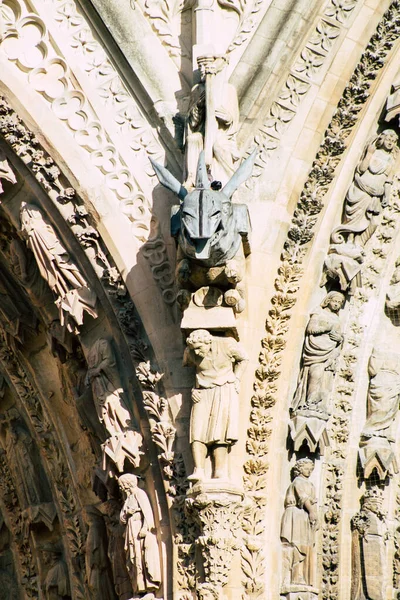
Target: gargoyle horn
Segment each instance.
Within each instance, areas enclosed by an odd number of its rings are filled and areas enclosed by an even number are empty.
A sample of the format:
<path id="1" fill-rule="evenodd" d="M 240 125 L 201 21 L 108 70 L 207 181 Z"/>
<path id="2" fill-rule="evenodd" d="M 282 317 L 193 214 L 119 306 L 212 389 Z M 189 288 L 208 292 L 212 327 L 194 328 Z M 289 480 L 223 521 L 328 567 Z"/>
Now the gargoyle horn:
<path id="1" fill-rule="evenodd" d="M 166 168 L 159 164 L 154 161 L 150 157 L 150 161 L 161 185 L 162 185 L 173 192 L 183 201 L 188 192 L 181 184 Z"/>
<path id="2" fill-rule="evenodd" d="M 196 189 L 210 189 L 210 182 L 208 177 L 206 165 L 205 160 L 205 152 L 201 151 L 199 156 L 197 168 L 196 179 L 196 186 L 195 184 Z"/>
<path id="3" fill-rule="evenodd" d="M 223 193 L 229 198 L 230 198 L 240 185 L 246 181 L 251 175 L 254 164 L 257 154 L 257 147 L 252 152 L 242 163 L 222 190 Z"/>

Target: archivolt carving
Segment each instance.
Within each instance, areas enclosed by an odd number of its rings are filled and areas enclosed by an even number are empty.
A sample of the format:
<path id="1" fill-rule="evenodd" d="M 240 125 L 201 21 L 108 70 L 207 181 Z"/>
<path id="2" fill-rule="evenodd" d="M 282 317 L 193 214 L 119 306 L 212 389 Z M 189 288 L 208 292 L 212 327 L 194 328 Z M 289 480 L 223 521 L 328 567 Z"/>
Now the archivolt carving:
<path id="1" fill-rule="evenodd" d="M 4 191 L 1 184 L 1 180 L 4 180 L 14 184 L 16 183 L 16 178 L 7 160 L 7 159 L 2 151 L 0 151 L 0 191 L 0 195 Z"/>
<path id="2" fill-rule="evenodd" d="M 74 486 L 72 477 L 68 467 L 68 462 L 64 455 L 61 445 L 56 442 L 52 423 L 44 410 L 37 391 L 32 384 L 30 379 L 16 354 L 3 342 L 0 352 L 0 359 L 10 381 L 24 407 L 27 411 L 32 425 L 36 433 L 36 441 L 41 450 L 55 486 L 55 494 L 58 500 L 59 514 L 64 525 L 69 547 L 70 556 L 73 564 L 72 577 L 77 598 L 84 599 L 84 573 L 81 567 L 83 558 L 84 538 L 84 528 L 79 517 L 79 506 L 77 498 L 77 492 Z"/>
<path id="3" fill-rule="evenodd" d="M 335 39 L 339 37 L 342 28 L 346 27 L 347 22 L 357 3 L 356 0 L 343 1 L 330 0 L 323 12 L 312 34 L 302 50 L 278 96 L 277 100 L 273 102 L 266 118 L 254 137 L 254 141 L 259 148 L 259 154 L 255 166 L 253 177 L 259 177 L 262 173 L 272 152 L 278 148 L 281 137 L 293 119 L 300 104 L 311 87 L 311 83 L 315 80 L 333 48 Z"/>
<path id="4" fill-rule="evenodd" d="M 395 427 L 399 404 L 400 390 L 400 356 L 394 353 L 386 353 L 374 348 L 369 361 L 368 372 L 370 379 L 367 401 L 367 419 L 361 434 L 359 455 L 364 478 L 368 480 L 375 468 L 380 480 L 384 482 L 388 473 L 392 474 L 398 471 L 397 461 L 394 453 Z"/>
<path id="5" fill-rule="evenodd" d="M 145 13 L 149 18 L 152 27 L 156 32 L 165 46 L 173 60 L 177 63 L 177 59 L 182 57 L 191 59 L 190 49 L 189 51 L 182 40 L 182 13 L 187 10 L 191 9 L 195 0 L 145 0 Z"/>
<path id="6" fill-rule="evenodd" d="M 62 35 L 67 34 L 67 42 L 83 63 L 83 68 L 98 90 L 100 98 L 106 107 L 113 109 L 111 113 L 120 131 L 127 140 L 145 172 L 149 177 L 153 175 L 148 165 L 148 155 L 158 158 L 162 156 L 163 152 L 152 129 L 108 57 L 92 32 L 89 24 L 73 0 L 51 0 L 50 4 L 54 12 L 54 17 Z"/>
<path id="7" fill-rule="evenodd" d="M 332 457 L 327 464 L 326 491 L 325 504 L 332 508 L 324 514 L 323 535 L 324 566 L 323 575 L 323 598 L 327 600 L 338 594 L 339 544 L 339 529 L 343 497 L 343 479 L 348 453 L 350 421 L 356 386 L 357 372 L 360 349 L 364 335 L 364 327 L 360 324 L 369 300 L 379 292 L 379 280 L 383 264 L 388 253 L 395 234 L 399 211 L 399 207 L 396 200 L 398 193 L 396 181 L 390 203 L 384 211 L 382 221 L 376 232 L 374 242 L 367 247 L 363 273 L 364 288 L 358 290 L 350 303 L 347 326 L 335 384 L 334 407 L 330 431 L 332 442 Z"/>
<path id="8" fill-rule="evenodd" d="M 386 521 L 386 513 L 382 509 L 383 498 L 381 490 L 375 487 L 366 491 L 361 500 L 361 510 L 351 519 L 352 535 L 352 574 L 351 597 L 355 600 L 374 597 L 383 600 L 386 595 L 387 575 L 386 571 L 387 553 L 387 544 L 389 537 L 389 533 Z"/>
<path id="9" fill-rule="evenodd" d="M 280 375 L 280 357 L 285 347 L 291 310 L 296 302 L 296 295 L 303 270 L 302 265 L 309 242 L 313 239 L 317 216 L 323 207 L 323 198 L 334 176 L 335 170 L 346 147 L 345 141 L 357 121 L 357 116 L 368 97 L 372 81 L 383 66 L 390 51 L 398 36 L 399 30 L 400 3 L 396 1 L 384 15 L 346 88 L 327 131 L 324 141 L 319 150 L 299 201 L 284 247 L 281 263 L 275 283 L 276 292 L 271 300 L 272 306 L 266 322 L 267 335 L 262 341 L 262 348 L 259 360 L 260 364 L 254 385 L 255 393 L 252 398 L 251 425 L 248 431 L 247 450 L 249 457 L 245 464 L 244 486 L 251 502 L 244 521 L 245 545 L 242 551 L 242 567 L 246 577 L 244 582 L 247 599 L 256 597 L 264 591 L 262 577 L 264 570 L 262 540 L 266 498 L 266 475 L 268 468 L 268 440 L 271 434 L 272 409 L 277 400 L 277 380 Z M 341 486 L 341 480 L 334 477 L 330 492 L 333 499 L 336 494 L 335 486 Z M 335 530 L 338 514 L 335 510 L 327 525 Z M 338 579 L 335 570 L 328 576 L 334 589 Z M 334 462 L 327 469 L 342 470 L 341 465 Z M 369 269 L 370 285 L 374 285 L 374 277 Z M 336 423 L 338 437 L 340 433 L 340 418 Z M 330 598 L 328 588 L 323 597 Z M 266 135 L 261 144 L 267 143 Z M 348 14 L 353 7 L 349 6 Z M 356 331 L 359 325 L 355 323 Z"/>
<path id="10" fill-rule="evenodd" d="M 8 6 L 3 35 L 0 45 L 10 60 L 15 62 L 22 71 L 28 73 L 28 83 L 49 102 L 56 116 L 63 122 L 78 144 L 88 152 L 96 166 L 105 177 L 106 184 L 117 200 L 125 204 L 140 204 L 144 201 L 137 182 L 132 176 L 125 163 L 101 125 L 97 116 L 72 78 L 64 59 L 57 55 L 58 49 L 54 47 L 47 34 L 44 24 L 38 16 L 28 12 L 26 4 L 15 0 Z M 153 134 L 128 93 L 118 101 L 117 119 L 124 137 L 128 137 L 133 151 L 160 157 L 161 152 L 154 140 Z M 101 48 L 93 37 L 88 27 L 80 16 L 80 28 L 74 19 L 69 20 L 69 26 L 79 30 L 73 38 L 76 49 L 83 48 L 83 59 L 92 58 L 93 51 Z M 148 234 L 150 222 L 147 213 L 133 215 L 130 211 L 123 210 L 133 223 L 133 232 L 141 242 L 145 239 L 142 229 Z M 101 61 L 96 60 L 96 79 L 104 80 L 106 70 L 108 79 L 111 74 L 118 78 L 101 50 Z M 63 2 L 62 7 L 71 9 L 71 2 Z M 140 220 L 139 232 L 135 221 Z M 84 32 L 87 38 L 81 38 Z"/>
<path id="11" fill-rule="evenodd" d="M 294 448 L 297 452 L 304 441 L 306 441 L 311 452 L 315 452 L 318 443 L 322 454 L 325 445 L 329 445 L 329 440 L 326 430 L 326 424 L 330 414 L 330 400 L 337 363 L 343 341 L 340 320 L 338 314 L 345 301 L 345 297 L 339 292 L 330 292 L 321 304 L 322 310 L 317 310 L 311 314 L 306 330 L 303 351 L 303 362 L 299 377 L 296 391 L 291 408 L 291 435 L 294 442 Z"/>
<path id="12" fill-rule="evenodd" d="M 309 592 L 309 598 L 315 598 L 318 593 L 316 585 L 316 562 L 315 533 L 318 526 L 315 486 L 308 480 L 314 468 L 313 460 L 305 458 L 298 460 L 293 470 L 294 478 L 287 490 L 285 498 L 285 510 L 282 518 L 281 529 L 281 540 L 283 548 L 283 578 L 280 592 L 290 598 L 292 593 Z"/>
<path id="13" fill-rule="evenodd" d="M 0 454 L 0 493 L 2 498 L 2 502 L 13 537 L 15 547 L 14 558 L 17 559 L 17 570 L 20 570 L 21 575 L 19 583 L 28 598 L 35 600 L 39 599 L 39 580 L 36 563 L 34 559 L 32 551 L 27 533 L 29 529 L 26 525 L 22 510 L 19 504 L 18 498 L 13 480 L 5 458 L 5 454 L 3 450 Z"/>
<path id="14" fill-rule="evenodd" d="M 126 566 L 130 577 L 132 588 L 135 594 L 140 593 L 153 592 L 160 588 L 161 580 L 160 557 L 157 539 L 154 530 L 154 519 L 152 509 L 146 493 L 137 487 L 137 478 L 130 474 L 124 474 L 119 478 L 118 483 L 124 495 L 124 503 L 120 515 L 120 522 L 125 525 L 125 546 L 128 550 L 126 557 Z"/>
<path id="15" fill-rule="evenodd" d="M 1 107 L 0 123 L 7 141 L 24 160 L 39 182 L 58 206 L 59 210 L 67 220 L 98 275 L 102 279 L 118 317 L 121 326 L 127 334 L 127 341 L 132 344 L 132 357 L 142 362 L 146 360 L 144 352 L 148 351 L 147 345 L 138 335 L 139 326 L 132 303 L 129 298 L 117 270 L 110 262 L 96 230 L 90 225 L 86 211 L 50 157 L 46 156 L 39 146 L 38 142 L 25 127 L 3 99 Z M 90 577 L 82 568 L 85 550 L 84 527 L 80 514 L 80 508 L 74 487 L 73 478 L 68 479 L 69 472 L 61 451 L 52 434 L 52 425 L 45 413 L 38 396 L 15 353 L 8 354 L 4 343 L 2 359 L 13 385 L 18 392 L 29 413 L 30 419 L 37 434 L 38 442 L 51 474 L 57 494 L 63 526 L 68 540 L 68 560 L 72 562 L 72 581 L 76 598 L 85 598 L 85 582 L 89 582 Z M 169 446 L 166 453 L 166 462 L 174 465 L 166 474 L 167 488 L 170 492 L 171 497 L 181 498 L 182 494 L 180 481 L 184 481 L 182 457 L 177 456 L 175 461 L 173 448 Z M 58 352 L 56 342 L 62 346 L 64 354 L 71 352 L 71 340 L 64 339 L 55 328 L 51 328 L 52 346 Z M 108 383 L 107 378 L 106 394 L 101 395 L 100 402 L 110 400 L 112 417 L 119 400 L 107 387 Z M 71 380 L 72 387 L 76 385 L 76 402 L 80 401 L 83 395 L 82 386 L 79 382 L 80 375 L 76 373 L 77 379 L 75 383 Z M 127 424 L 118 412 L 116 419 L 118 426 L 125 430 Z M 180 532 L 185 526 L 182 511 L 177 507 L 176 511 L 179 515 L 177 519 L 181 525 Z M 185 558 L 190 553 L 190 549 L 183 548 L 181 555 Z M 99 366 L 95 358 L 89 366 L 93 370 Z M 101 567 L 96 565 L 92 580 L 96 580 L 97 574 Z M 134 433 L 129 425 L 129 431 L 122 431 L 123 436 Z M 3 249 L 8 254 L 9 237 Z M 20 268 L 16 268 L 17 278 L 21 277 Z M 13 253 L 18 254 L 21 249 L 17 245 Z M 156 443 L 159 432 L 153 433 Z M 121 387 L 118 383 L 114 387 L 114 391 Z M 137 467 L 139 463 L 134 463 L 133 468 Z M 93 427 L 93 435 L 97 434 Z M 102 363 L 105 356 L 101 355 Z M 92 594 L 98 593 L 91 589 Z"/>
<path id="16" fill-rule="evenodd" d="M 151 223 L 152 230 L 147 241 L 143 246 L 142 250 L 145 257 L 149 262 L 154 278 L 161 290 L 164 301 L 167 305 L 173 305 L 176 299 L 175 286 L 175 280 L 174 273 L 168 258 L 165 241 L 160 229 L 160 223 L 153 215 Z"/>
<path id="17" fill-rule="evenodd" d="M 262 9 L 264 4 L 263 0 L 233 0 L 235 1 L 227 0 L 219 0 L 219 4 L 226 7 L 235 10 L 239 16 L 239 21 L 237 29 L 234 36 L 227 49 L 227 54 L 231 53 L 246 42 L 260 22 L 263 14 Z"/>

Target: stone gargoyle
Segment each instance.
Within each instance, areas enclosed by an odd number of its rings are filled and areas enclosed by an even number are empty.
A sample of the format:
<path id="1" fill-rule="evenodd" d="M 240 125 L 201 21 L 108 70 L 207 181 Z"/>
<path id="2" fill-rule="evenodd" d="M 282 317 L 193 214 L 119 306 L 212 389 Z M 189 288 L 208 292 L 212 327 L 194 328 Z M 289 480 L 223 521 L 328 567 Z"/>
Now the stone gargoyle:
<path id="1" fill-rule="evenodd" d="M 220 182 L 209 182 L 203 151 L 200 155 L 198 163 L 195 188 L 189 191 L 163 166 L 151 161 L 156 174 L 161 184 L 176 194 L 180 200 L 180 206 L 172 207 L 171 222 L 171 234 L 176 239 L 178 246 L 176 277 L 181 287 L 177 300 L 183 310 L 189 304 L 191 293 L 204 286 L 215 286 L 223 291 L 225 304 L 233 307 L 235 312 L 241 312 L 244 308 L 244 288 L 242 282 L 245 269 L 245 258 L 250 252 L 249 236 L 251 228 L 247 205 L 232 203 L 232 197 L 237 188 L 250 177 L 256 156 L 256 149 L 242 163 L 228 182 L 223 188 Z"/>

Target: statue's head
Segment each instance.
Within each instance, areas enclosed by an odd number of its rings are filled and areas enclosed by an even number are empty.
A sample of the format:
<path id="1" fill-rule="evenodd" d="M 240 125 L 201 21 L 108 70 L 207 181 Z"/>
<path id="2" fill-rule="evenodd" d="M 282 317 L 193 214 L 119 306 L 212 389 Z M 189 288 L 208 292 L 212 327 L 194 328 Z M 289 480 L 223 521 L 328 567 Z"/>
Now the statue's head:
<path id="1" fill-rule="evenodd" d="M 245 181 L 250 177 L 256 156 L 255 149 L 250 156 L 243 162 L 225 186 L 221 189 L 219 182 L 210 183 L 205 163 L 204 152 L 200 153 L 197 169 L 195 189 L 189 192 L 175 178 L 167 169 L 152 161 L 152 165 L 161 184 L 177 194 L 181 201 L 180 209 L 181 225 L 181 232 L 189 245 L 193 247 L 193 257 L 199 260 L 205 260 L 209 258 L 213 247 L 217 244 L 219 237 L 229 232 L 229 225 L 233 215 L 232 196 L 241 183 Z"/>
<path id="2" fill-rule="evenodd" d="M 126 495 L 128 495 L 137 488 L 137 477 L 132 474 L 128 473 L 121 475 L 118 479 L 118 484 L 121 491 Z"/>
<path id="3" fill-rule="evenodd" d="M 39 547 L 42 553 L 43 561 L 45 565 L 51 565 L 62 558 L 62 551 L 58 544 L 54 543 L 44 543 Z"/>
<path id="4" fill-rule="evenodd" d="M 345 302 L 345 296 L 341 292 L 333 291 L 327 294 L 321 304 L 321 308 L 329 308 L 333 312 L 337 313 L 343 306 Z"/>
<path id="5" fill-rule="evenodd" d="M 301 475 L 308 478 L 310 476 L 314 469 L 314 463 L 311 459 L 307 458 L 303 458 L 298 460 L 295 464 L 293 468 L 293 476 L 296 477 L 300 475 Z"/>
<path id="6" fill-rule="evenodd" d="M 398 139 L 398 135 L 396 131 L 392 129 L 386 129 L 380 133 L 377 139 L 376 144 L 376 148 L 383 148 L 390 152 L 397 146 Z"/>
<path id="7" fill-rule="evenodd" d="M 188 347 L 193 350 L 196 355 L 204 358 L 208 353 L 212 343 L 212 336 L 208 330 L 199 329 L 192 332 L 188 337 L 186 341 Z"/>

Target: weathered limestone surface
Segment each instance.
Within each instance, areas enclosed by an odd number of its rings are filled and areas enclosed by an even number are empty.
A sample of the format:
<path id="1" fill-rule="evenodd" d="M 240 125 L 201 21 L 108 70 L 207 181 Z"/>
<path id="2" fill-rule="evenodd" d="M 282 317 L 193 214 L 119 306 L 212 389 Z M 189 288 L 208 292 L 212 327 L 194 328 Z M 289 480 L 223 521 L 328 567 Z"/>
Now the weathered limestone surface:
<path id="1" fill-rule="evenodd" d="M 396 0 L 323 0 L 317 2 L 264 0 L 4 0 L 0 8 L 0 598 L 62 600 L 388 600 L 400 595 L 400 478 L 398 461 L 400 377 L 400 190 L 399 115 L 400 3 Z"/>

